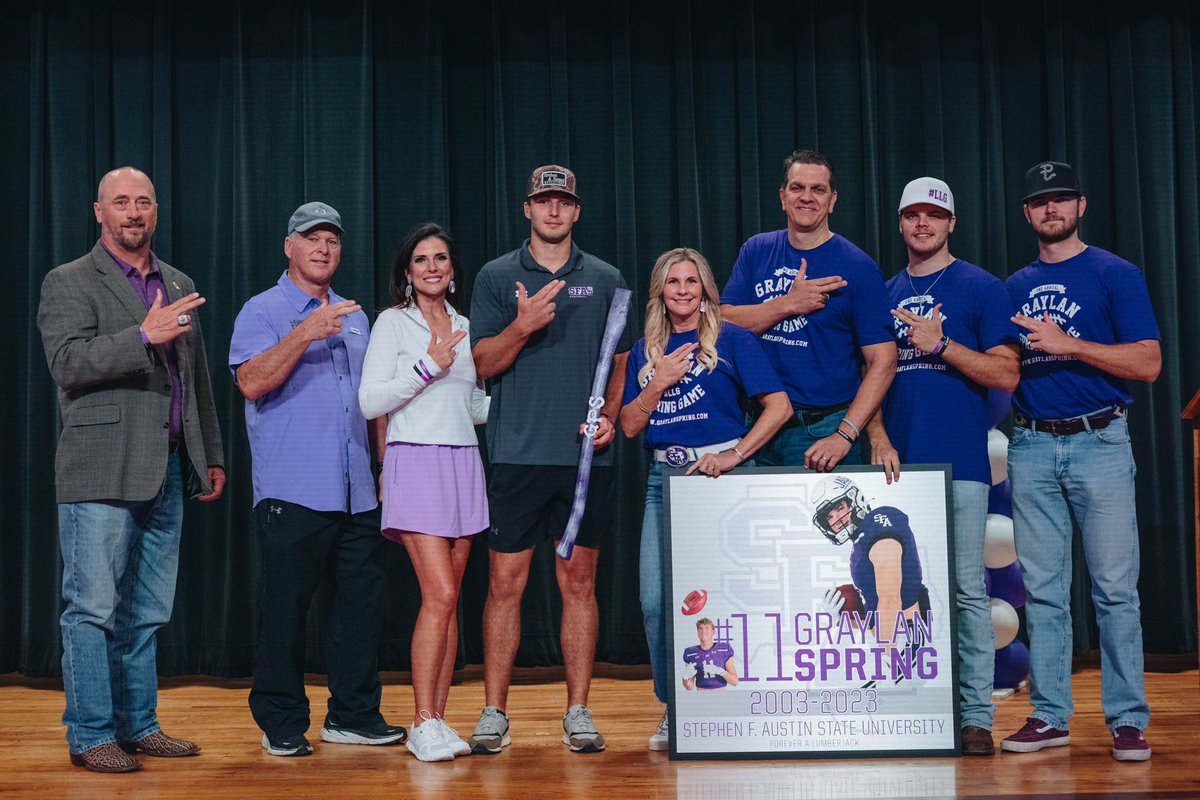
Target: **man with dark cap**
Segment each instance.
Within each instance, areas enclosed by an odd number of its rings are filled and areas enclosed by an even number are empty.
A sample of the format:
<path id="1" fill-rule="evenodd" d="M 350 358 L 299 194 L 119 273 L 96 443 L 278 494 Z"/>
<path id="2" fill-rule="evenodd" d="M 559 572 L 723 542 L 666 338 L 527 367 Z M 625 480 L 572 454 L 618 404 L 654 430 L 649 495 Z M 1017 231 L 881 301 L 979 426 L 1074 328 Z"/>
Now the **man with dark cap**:
<path id="1" fill-rule="evenodd" d="M 330 698 L 320 738 L 331 743 L 381 745 L 403 742 L 406 729 L 386 724 L 380 712 L 381 688 L 377 667 L 385 573 L 377 487 L 372 465 L 381 458 L 381 434 L 360 414 L 358 391 L 369 334 L 369 320 L 355 301 L 340 297 L 329 287 L 341 258 L 343 229 L 339 213 L 327 204 L 310 201 L 292 214 L 282 246 L 289 265 L 273 287 L 246 302 L 235 322 L 228 363 L 245 401 L 245 415 L 253 462 L 253 501 L 261 551 L 262 589 L 259 642 L 254 682 L 248 702 L 263 735 L 262 747 L 276 756 L 306 756 L 313 752 L 304 734 L 309 726 L 309 702 L 304 689 L 306 615 L 318 583 L 327 572 L 335 584 L 328 635 L 328 675 Z"/>
<path id="2" fill-rule="evenodd" d="M 562 538 L 573 499 L 584 418 L 613 292 L 626 286 L 619 270 L 575 246 L 571 233 L 581 211 L 574 173 L 560 165 L 546 165 L 532 171 L 523 210 L 531 225 L 531 236 L 520 248 L 485 264 L 472 292 L 471 343 L 478 376 L 491 379 L 491 405 L 486 437 L 492 469 L 489 490 L 492 526 L 487 535 L 490 551 L 489 589 L 484 614 L 485 706 L 470 742 L 475 753 L 494 754 L 510 742 L 506 701 L 520 636 L 521 600 L 536 545 Z M 555 572 L 562 597 L 561 644 L 566 671 L 567 697 L 563 741 L 575 752 L 598 752 L 606 747 L 587 706 L 598 627 L 595 578 L 599 546 L 614 530 L 614 480 L 610 444 L 622 395 L 630 338 L 627 327 L 618 345 L 595 440 L 596 453 L 587 494 L 586 510 L 571 559 L 555 558 Z"/>
<path id="3" fill-rule="evenodd" d="M 1138 591 L 1139 545 L 1135 506 L 1134 466 L 1126 415 L 1132 399 L 1127 380 L 1155 381 L 1161 369 L 1160 337 L 1143 272 L 1111 252 L 1082 243 L 1077 227 L 1088 206 L 1072 166 L 1049 160 L 1032 167 L 1025 176 L 1024 214 L 1038 238 L 1039 258 L 1010 277 L 1007 286 L 1021 329 L 1021 380 L 1014 397 L 1014 428 L 1008 456 L 1012 487 L 1015 542 L 1029 599 L 1026 609 L 1030 643 L 1031 701 L 1035 709 L 1022 729 L 1002 741 L 1002 750 L 1028 752 L 1069 744 L 1068 720 L 1073 711 L 1071 688 L 1072 632 L 1070 614 L 1072 518 L 1079 523 L 1097 614 L 1103 670 L 1101 696 L 1106 723 L 1113 735 L 1112 756 L 1119 761 L 1144 761 L 1152 755 L 1143 733 L 1150 716 L 1144 685 L 1143 649 Z"/>

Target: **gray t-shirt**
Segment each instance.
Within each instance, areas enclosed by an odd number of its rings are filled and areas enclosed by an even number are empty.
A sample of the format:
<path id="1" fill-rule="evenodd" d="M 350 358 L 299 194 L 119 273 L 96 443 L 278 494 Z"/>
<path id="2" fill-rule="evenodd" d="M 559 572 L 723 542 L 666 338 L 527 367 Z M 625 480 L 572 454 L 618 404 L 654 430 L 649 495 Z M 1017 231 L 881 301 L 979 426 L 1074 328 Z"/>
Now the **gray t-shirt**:
<path id="1" fill-rule="evenodd" d="M 520 281 L 531 296 L 556 278 L 567 282 L 555 298 L 555 319 L 546 327 L 531 335 L 509 369 L 491 379 L 491 404 L 486 436 L 491 463 L 573 466 L 578 463 L 581 441 L 578 430 L 585 417 L 608 311 L 615 289 L 627 287 L 618 269 L 572 245 L 569 261 L 554 274 L 540 265 L 530 256 L 528 239 L 523 246 L 484 265 L 476 279 L 471 302 L 471 345 L 499 334 L 517 318 L 516 281 Z M 611 465 L 611 446 L 596 453 L 594 464 Z M 627 352 L 632 344 L 628 324 L 618 344 L 617 352 Z"/>

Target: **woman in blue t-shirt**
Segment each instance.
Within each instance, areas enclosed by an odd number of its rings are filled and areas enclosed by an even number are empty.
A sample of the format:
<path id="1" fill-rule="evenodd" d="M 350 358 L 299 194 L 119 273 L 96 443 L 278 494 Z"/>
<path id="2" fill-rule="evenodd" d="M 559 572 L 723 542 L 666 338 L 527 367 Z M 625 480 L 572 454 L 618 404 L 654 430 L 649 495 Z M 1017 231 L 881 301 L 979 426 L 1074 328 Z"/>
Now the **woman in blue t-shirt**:
<path id="1" fill-rule="evenodd" d="M 640 555 L 640 594 L 657 700 L 666 704 L 669 666 L 661 572 L 662 510 L 662 470 L 674 467 L 715 478 L 745 463 L 793 415 L 783 386 L 753 333 L 720 319 L 720 295 L 709 263 L 698 251 L 678 247 L 659 256 L 651 273 L 644 337 L 633 346 L 629 359 L 620 422 L 626 437 L 644 433 L 644 446 L 653 452 L 647 486 Z M 762 405 L 762 413 L 748 433 L 742 401 L 751 396 Z M 668 748 L 666 712 L 648 744 L 651 751 Z"/>

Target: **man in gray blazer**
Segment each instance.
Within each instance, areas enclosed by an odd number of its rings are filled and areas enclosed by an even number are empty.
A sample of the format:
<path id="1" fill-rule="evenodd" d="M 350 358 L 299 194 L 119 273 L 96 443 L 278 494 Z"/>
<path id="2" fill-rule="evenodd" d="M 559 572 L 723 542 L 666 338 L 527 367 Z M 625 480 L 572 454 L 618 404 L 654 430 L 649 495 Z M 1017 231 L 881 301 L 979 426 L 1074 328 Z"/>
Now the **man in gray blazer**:
<path id="1" fill-rule="evenodd" d="M 188 493 L 205 502 L 218 499 L 224 487 L 223 451 L 197 309 L 204 301 L 185 274 L 158 260 L 150 248 L 158 210 L 153 184 L 142 171 L 127 166 L 105 174 L 99 185 L 94 211 L 102 236 L 89 255 L 51 270 L 43 281 L 38 322 L 50 371 L 57 386 L 63 427 L 56 456 L 56 489 L 66 608 L 61 618 L 67 735 L 72 763 L 99 772 L 129 772 L 141 767 L 134 753 L 168 757 L 193 755 L 200 750 L 194 743 L 166 736 L 156 718 L 156 631 L 169 620 L 176 583 L 185 478 Z"/>

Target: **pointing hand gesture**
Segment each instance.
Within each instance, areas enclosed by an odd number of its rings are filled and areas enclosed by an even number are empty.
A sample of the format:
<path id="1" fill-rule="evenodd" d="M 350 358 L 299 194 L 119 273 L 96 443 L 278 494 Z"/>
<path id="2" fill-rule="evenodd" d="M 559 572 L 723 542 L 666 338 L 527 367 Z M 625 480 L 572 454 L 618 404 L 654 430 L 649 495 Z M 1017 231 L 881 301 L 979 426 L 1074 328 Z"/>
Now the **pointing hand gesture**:
<path id="1" fill-rule="evenodd" d="M 653 351 L 657 358 L 651 382 L 655 383 L 655 389 L 660 388 L 664 391 L 675 385 L 687 373 L 691 366 L 690 356 L 698 347 L 698 343 L 688 343 L 681 346 L 664 358 L 661 351 L 655 347 Z"/>
<path id="2" fill-rule="evenodd" d="M 1067 333 L 1050 318 L 1049 312 L 1044 311 L 1041 319 L 1018 314 L 1012 317 L 1011 321 L 1030 332 L 1026 336 L 1026 342 L 1028 349 L 1056 355 L 1070 355 L 1076 343 L 1076 339 Z"/>
<path id="3" fill-rule="evenodd" d="M 926 354 L 932 353 L 943 336 L 942 321 L 943 317 L 940 311 L 942 304 L 938 303 L 933 307 L 931 320 L 900 307 L 891 310 L 891 314 L 897 319 L 909 326 L 907 336 L 909 345 Z"/>
<path id="4" fill-rule="evenodd" d="M 554 318 L 556 306 L 552 301 L 565 285 L 565 281 L 553 280 L 532 296 L 528 296 L 525 286 L 520 281 L 516 282 L 516 290 L 518 309 L 517 317 L 513 324 L 523 336 L 527 336 L 547 326 Z"/>
<path id="5" fill-rule="evenodd" d="M 443 371 L 449 369 L 454 362 L 457 354 L 455 348 L 468 333 L 463 330 L 458 330 L 453 332 L 448 339 L 439 339 L 437 333 L 433 332 L 427 352 Z"/>
<path id="6" fill-rule="evenodd" d="M 154 300 L 141 326 L 142 331 L 150 343 L 156 345 L 173 340 L 182 334 L 191 331 L 191 311 L 207 301 L 197 293 L 192 293 L 164 307 L 162 290 L 158 289 Z"/>
<path id="7" fill-rule="evenodd" d="M 806 259 L 801 259 L 801 265 L 790 289 L 784 298 L 793 315 L 806 315 L 824 309 L 831 293 L 847 285 L 846 281 L 839 276 L 832 276 L 810 280 L 806 279 L 807 265 Z"/>
<path id="8" fill-rule="evenodd" d="M 344 300 L 330 305 L 326 300 L 306 318 L 297 328 L 303 330 L 305 336 L 309 342 L 323 340 L 340 333 L 343 325 L 343 317 L 361 310 L 361 306 L 352 300 Z"/>

